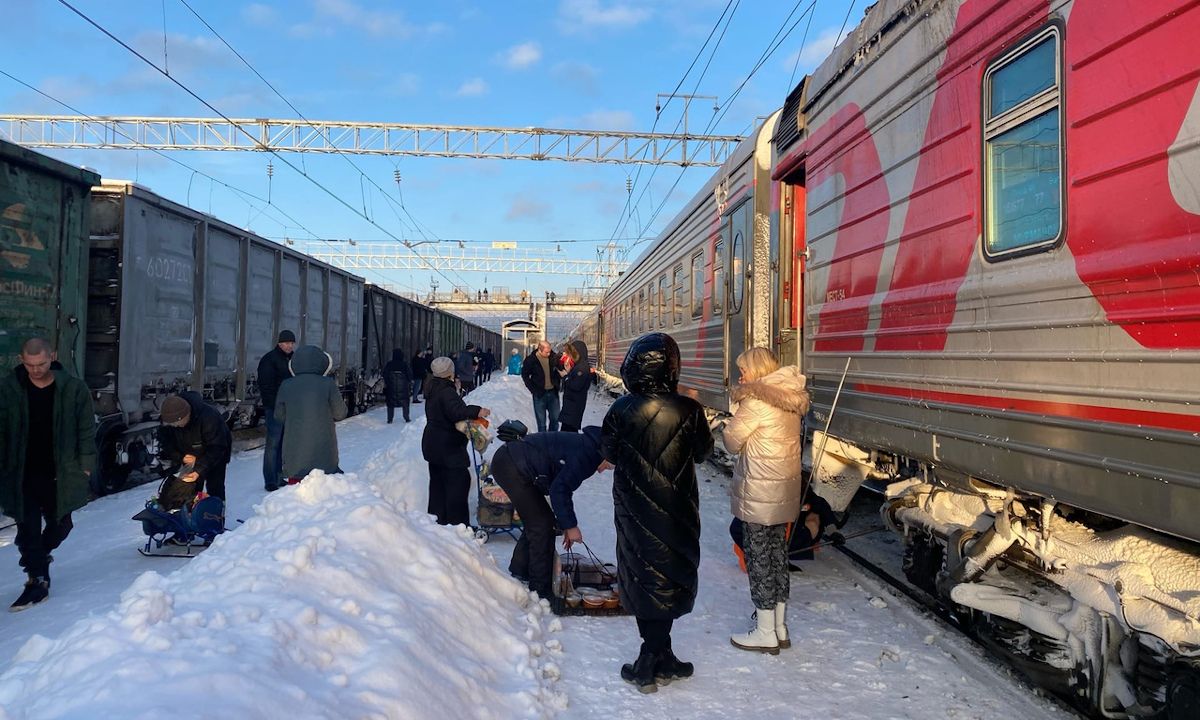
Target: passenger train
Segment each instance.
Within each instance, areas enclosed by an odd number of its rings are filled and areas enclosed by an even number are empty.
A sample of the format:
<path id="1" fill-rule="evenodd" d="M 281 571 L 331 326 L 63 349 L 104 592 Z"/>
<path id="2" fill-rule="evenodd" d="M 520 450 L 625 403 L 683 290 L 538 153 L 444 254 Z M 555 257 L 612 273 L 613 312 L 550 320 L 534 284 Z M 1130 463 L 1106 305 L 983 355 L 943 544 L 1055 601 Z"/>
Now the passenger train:
<path id="1" fill-rule="evenodd" d="M 884 519 L 906 539 L 905 573 L 981 638 L 1028 674 L 1090 713 L 1107 717 L 1200 718 L 1200 42 L 1200 3 L 1188 0 L 879 0 L 861 23 L 734 154 L 605 296 L 574 333 L 596 349 L 601 370 L 615 377 L 631 341 L 646 332 L 669 332 L 684 356 L 680 390 L 724 414 L 743 348 L 764 345 L 805 372 L 814 401 L 806 441 L 817 492 L 843 508 L 864 482 L 886 489 Z"/>
<path id="2" fill-rule="evenodd" d="M 399 295 L 226 222 L 171 201 L 135 183 L 109 180 L 0 140 L 0 357 L 4 373 L 17 364 L 22 341 L 36 334 L 52 339 L 63 366 L 89 383 L 97 416 L 98 467 L 91 488 L 99 495 L 121 489 L 132 471 L 155 467 L 158 409 L 167 395 L 191 389 L 224 412 L 231 426 L 253 426 L 263 414 L 255 376 L 260 357 L 274 347 L 280 330 L 293 330 L 300 344 L 317 344 L 333 357 L 335 377 L 352 412 L 366 408 L 381 390 L 381 369 L 398 347 L 409 357 L 428 345 L 447 356 L 471 341 L 480 347 L 501 347 L 500 334 Z"/>

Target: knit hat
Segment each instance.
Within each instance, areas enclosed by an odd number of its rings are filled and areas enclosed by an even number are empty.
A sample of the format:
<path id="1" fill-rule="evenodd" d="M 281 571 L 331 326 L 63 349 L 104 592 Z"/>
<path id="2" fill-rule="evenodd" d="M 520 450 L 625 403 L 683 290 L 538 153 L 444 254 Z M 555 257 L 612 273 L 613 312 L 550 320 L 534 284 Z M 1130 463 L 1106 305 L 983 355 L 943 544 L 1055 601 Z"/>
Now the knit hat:
<path id="1" fill-rule="evenodd" d="M 516 348 L 514 348 L 511 354 L 514 355 L 514 356 L 519 354 L 519 350 Z"/>
<path id="2" fill-rule="evenodd" d="M 277 343 L 292 342 L 296 342 L 296 338 L 294 334 L 291 330 L 284 330 L 280 332 Z"/>
<path id="3" fill-rule="evenodd" d="M 191 408 L 188 402 L 178 395 L 174 395 L 165 399 L 162 405 L 160 413 L 161 421 L 166 424 L 174 424 L 190 416 Z"/>
<path id="4" fill-rule="evenodd" d="M 454 377 L 454 362 L 445 356 L 434 359 L 431 363 L 431 371 L 434 377 L 449 379 Z"/>

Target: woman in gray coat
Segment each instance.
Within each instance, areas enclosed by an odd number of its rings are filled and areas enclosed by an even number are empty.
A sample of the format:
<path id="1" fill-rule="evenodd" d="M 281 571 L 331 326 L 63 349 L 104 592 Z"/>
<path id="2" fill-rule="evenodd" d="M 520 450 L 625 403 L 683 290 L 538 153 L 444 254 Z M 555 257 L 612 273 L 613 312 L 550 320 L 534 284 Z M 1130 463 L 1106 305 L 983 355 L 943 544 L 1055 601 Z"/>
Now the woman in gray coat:
<path id="1" fill-rule="evenodd" d="M 293 376 L 282 383 L 276 400 L 275 417 L 283 427 L 282 458 L 282 474 L 293 484 L 318 469 L 328 473 L 340 473 L 339 460 L 335 423 L 348 416 L 348 410 L 335 380 L 327 375 L 333 368 L 332 358 L 317 346 L 306 345 L 296 349 L 289 364 Z"/>

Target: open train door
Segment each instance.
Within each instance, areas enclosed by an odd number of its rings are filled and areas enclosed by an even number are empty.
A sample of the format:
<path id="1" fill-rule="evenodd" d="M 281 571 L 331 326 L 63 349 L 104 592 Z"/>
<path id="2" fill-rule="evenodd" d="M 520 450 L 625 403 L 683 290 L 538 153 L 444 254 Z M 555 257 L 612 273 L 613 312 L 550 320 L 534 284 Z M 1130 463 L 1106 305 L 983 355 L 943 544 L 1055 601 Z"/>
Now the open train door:
<path id="1" fill-rule="evenodd" d="M 781 363 L 799 365 L 802 370 L 803 287 L 806 252 L 806 126 L 802 109 L 806 101 L 807 76 L 789 95 L 783 107 L 773 142 L 774 147 L 771 175 L 775 203 L 773 208 L 771 244 L 773 295 L 777 300 L 773 312 L 773 335 Z"/>
<path id="2" fill-rule="evenodd" d="M 718 247 L 722 248 L 724 274 L 727 285 L 725 294 L 726 386 L 732 387 L 737 384 L 738 374 L 736 361 L 746 347 L 748 303 L 746 303 L 746 277 L 747 269 L 746 258 L 753 230 L 752 223 L 753 203 L 745 200 L 722 218 Z"/>

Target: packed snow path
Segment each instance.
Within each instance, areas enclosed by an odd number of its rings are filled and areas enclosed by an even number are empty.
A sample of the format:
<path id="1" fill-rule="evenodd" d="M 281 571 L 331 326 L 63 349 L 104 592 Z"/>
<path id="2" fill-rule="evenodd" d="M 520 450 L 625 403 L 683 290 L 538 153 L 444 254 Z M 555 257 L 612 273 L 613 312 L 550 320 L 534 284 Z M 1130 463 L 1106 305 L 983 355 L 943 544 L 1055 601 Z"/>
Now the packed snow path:
<path id="1" fill-rule="evenodd" d="M 774 657 L 731 648 L 728 635 L 749 629 L 751 606 L 746 581 L 730 550 L 727 480 L 711 467 L 701 468 L 702 560 L 697 608 L 675 625 L 674 646 L 681 658 L 696 662 L 696 676 L 643 696 L 618 678 L 619 666 L 635 658 L 639 642 L 632 617 L 555 618 L 505 572 L 514 542 L 502 534 L 481 546 L 465 528 L 440 528 L 425 514 L 427 474 L 420 452 L 423 405 L 414 405 L 412 423 L 385 424 L 382 408 L 338 424 L 344 476 L 319 476 L 269 495 L 262 490 L 261 450 L 238 454 L 228 470 L 229 531 L 195 560 L 144 558 L 135 551 L 145 538 L 131 518 L 154 488 L 146 486 L 98 500 L 74 515 L 76 529 L 55 555 L 50 601 L 20 613 L 0 613 L 0 720 L 68 718 L 555 718 L 1012 718 L 1065 718 L 1069 716 L 1031 694 L 969 644 L 891 596 L 837 553 L 825 552 L 792 576 L 791 648 Z M 586 481 L 575 498 L 584 539 L 603 559 L 612 560 L 614 549 L 610 472 Z M 493 426 L 512 416 L 534 427 L 528 395 L 517 378 L 497 375 L 469 398 L 493 409 Z M 0 601 L 11 602 L 23 584 L 11 528 L 0 534 Z M 598 425 L 609 403 L 593 395 L 585 420 Z"/>

